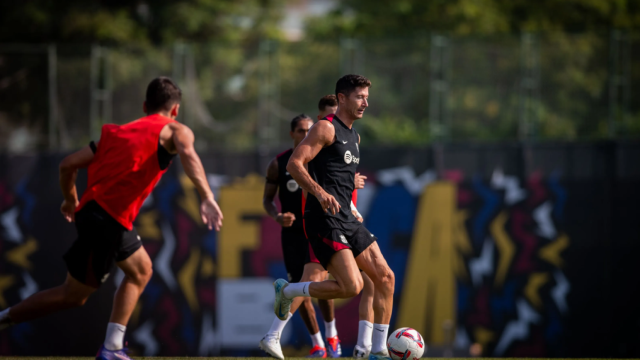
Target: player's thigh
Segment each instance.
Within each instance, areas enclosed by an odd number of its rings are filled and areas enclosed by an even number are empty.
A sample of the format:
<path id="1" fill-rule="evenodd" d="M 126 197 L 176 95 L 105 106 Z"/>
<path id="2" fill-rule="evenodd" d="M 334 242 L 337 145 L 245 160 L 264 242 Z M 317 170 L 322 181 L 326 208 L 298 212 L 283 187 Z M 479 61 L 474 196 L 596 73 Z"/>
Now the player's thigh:
<path id="1" fill-rule="evenodd" d="M 67 277 L 64 283 L 64 287 L 65 297 L 71 299 L 75 299 L 79 301 L 87 299 L 92 293 L 96 291 L 96 288 L 90 286 L 82 283 L 74 278 L 71 274 L 67 273 Z"/>
<path id="2" fill-rule="evenodd" d="M 356 262 L 350 249 L 345 249 L 336 252 L 331 258 L 327 267 L 327 269 L 342 288 L 351 292 L 356 291 L 358 294 L 362 287 L 362 278 Z"/>
<path id="3" fill-rule="evenodd" d="M 149 256 L 144 247 L 139 247 L 136 251 L 125 259 L 116 263 L 119 268 L 124 272 L 126 276 L 136 279 L 137 278 L 142 278 L 149 277 L 152 272 L 152 262 Z"/>
<path id="4" fill-rule="evenodd" d="M 375 284 L 380 282 L 385 278 L 392 276 L 392 272 L 382 254 L 376 241 L 371 244 L 355 258 L 357 265 L 371 280 Z"/>
<path id="5" fill-rule="evenodd" d="M 327 271 L 319 263 L 309 262 L 304 266 L 304 271 L 302 277 L 301 282 L 313 281 L 316 282 L 324 280 L 326 277 Z"/>

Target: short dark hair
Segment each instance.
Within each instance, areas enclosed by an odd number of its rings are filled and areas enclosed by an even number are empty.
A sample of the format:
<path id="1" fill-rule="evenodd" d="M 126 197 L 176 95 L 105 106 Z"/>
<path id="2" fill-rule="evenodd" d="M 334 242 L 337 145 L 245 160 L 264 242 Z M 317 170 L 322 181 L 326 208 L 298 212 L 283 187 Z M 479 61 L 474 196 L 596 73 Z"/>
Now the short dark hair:
<path id="1" fill-rule="evenodd" d="M 331 94 L 327 95 L 326 95 L 321 98 L 318 104 L 318 110 L 320 111 L 324 111 L 326 107 L 333 107 L 338 106 L 338 102 L 336 96 L 337 95 Z"/>
<path id="2" fill-rule="evenodd" d="M 145 101 L 146 105 L 147 113 L 155 113 L 161 111 L 169 111 L 173 105 L 181 102 L 181 89 L 168 77 L 162 76 L 154 79 L 150 82 L 147 88 Z"/>
<path id="3" fill-rule="evenodd" d="M 299 122 L 305 120 L 312 120 L 310 117 L 303 113 L 298 115 L 291 120 L 291 129 L 292 133 L 296 128 Z"/>
<path id="4" fill-rule="evenodd" d="M 335 91 L 336 99 L 338 98 L 338 94 L 341 93 L 348 97 L 358 87 L 370 87 L 371 83 L 370 80 L 363 76 L 359 75 L 354 75 L 350 74 L 342 77 L 337 81 Z"/>

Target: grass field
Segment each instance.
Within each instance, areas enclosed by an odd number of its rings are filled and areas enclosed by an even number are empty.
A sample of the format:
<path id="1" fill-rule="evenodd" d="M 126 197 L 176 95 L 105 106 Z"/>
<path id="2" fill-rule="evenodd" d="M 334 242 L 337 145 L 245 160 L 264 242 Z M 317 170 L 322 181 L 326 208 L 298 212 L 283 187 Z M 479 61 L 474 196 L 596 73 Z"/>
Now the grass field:
<path id="1" fill-rule="evenodd" d="M 196 359 L 201 360 L 267 360 L 274 358 L 264 357 L 134 357 L 134 360 L 192 360 Z M 17 357 L 0 357 L 3 360 L 91 360 L 95 357 Z M 524 360 L 528 359 L 537 360 L 543 360 L 547 359 L 558 360 L 593 360 L 591 359 L 573 359 L 551 358 L 500 358 L 500 360 Z M 479 360 L 482 359 L 495 359 L 493 358 L 437 358 L 440 360 L 469 359 Z M 307 358 L 301 357 L 286 357 L 285 360 L 301 360 Z"/>

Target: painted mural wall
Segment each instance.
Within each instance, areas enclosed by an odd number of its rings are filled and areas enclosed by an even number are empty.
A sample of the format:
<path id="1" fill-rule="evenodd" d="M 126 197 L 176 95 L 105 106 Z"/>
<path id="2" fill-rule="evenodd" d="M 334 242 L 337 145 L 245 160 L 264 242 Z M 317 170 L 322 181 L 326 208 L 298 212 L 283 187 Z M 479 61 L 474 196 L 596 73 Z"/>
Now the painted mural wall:
<path id="1" fill-rule="evenodd" d="M 590 173 L 560 158 L 569 156 L 564 148 L 547 163 L 534 157 L 545 149 L 535 151 L 532 159 L 516 157 L 507 161 L 515 149 L 507 148 L 494 157 L 495 147 L 481 151 L 445 149 L 440 161 L 435 150 L 394 149 L 381 158 L 377 149 L 368 154 L 377 161 L 366 163 L 367 151 L 363 149 L 363 171 L 369 178 L 366 187 L 360 191 L 358 207 L 369 230 L 378 237 L 381 250 L 396 275 L 392 328 L 411 326 L 420 331 L 435 352 L 451 349 L 464 356 L 472 344 L 479 344 L 485 356 L 531 356 L 640 355 L 634 344 L 633 326 L 640 328 L 640 319 L 628 303 L 638 298 L 637 281 L 628 276 L 638 265 L 628 265 L 624 273 L 617 272 L 616 258 L 621 261 L 640 248 L 631 241 L 619 243 L 605 241 L 615 234 L 638 240 L 637 226 L 616 226 L 617 222 L 640 214 L 637 208 L 624 205 L 640 199 L 636 173 L 624 166 L 608 174 L 606 151 L 593 150 Z M 200 221 L 197 192 L 175 163 L 145 203 L 135 225 L 154 264 L 154 274 L 131 318 L 127 338 L 134 355 L 165 356 L 260 355 L 257 344 L 272 322 L 273 279 L 287 276 L 282 260 L 279 226 L 261 209 L 264 178 L 250 155 L 240 172 L 216 168 L 207 176 L 225 216 L 222 232 L 208 232 Z M 61 156 L 0 157 L 0 308 L 4 308 L 36 292 L 63 282 L 66 271 L 61 256 L 74 240 L 76 230 L 59 215 L 60 196 L 57 183 L 57 164 Z M 102 342 L 114 289 L 124 275 L 117 269 L 85 306 L 0 332 L 0 355 L 92 355 Z M 337 326 L 345 354 L 350 354 L 357 337 L 358 297 L 336 302 Z M 281 339 L 286 356 L 305 356 L 312 344 L 300 317 L 293 317 Z M 640 159 L 638 151 L 618 155 L 626 165 Z M 619 306 L 627 307 L 626 320 L 613 314 Z M 587 348 L 577 345 L 592 338 L 601 340 Z M 215 162 L 214 155 L 203 157 L 205 164 Z M 631 285 L 631 289 L 621 290 L 617 284 Z M 629 189 L 624 197 L 616 189 Z M 477 157 L 485 157 L 479 167 Z"/>

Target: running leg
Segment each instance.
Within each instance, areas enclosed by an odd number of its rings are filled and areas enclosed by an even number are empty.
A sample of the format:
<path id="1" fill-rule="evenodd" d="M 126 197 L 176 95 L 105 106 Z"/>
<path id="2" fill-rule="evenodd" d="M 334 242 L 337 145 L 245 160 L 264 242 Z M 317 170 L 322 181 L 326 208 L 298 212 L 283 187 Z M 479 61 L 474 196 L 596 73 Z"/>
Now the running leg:
<path id="1" fill-rule="evenodd" d="M 150 279 L 152 275 L 152 262 L 143 246 L 126 259 L 117 263 L 118 267 L 123 271 L 125 275 L 115 294 L 114 299 L 111 316 L 107 328 L 107 332 L 104 344 L 104 348 L 109 351 L 118 351 L 123 349 L 124 345 L 124 336 L 129 319 L 134 310 L 139 298 Z"/>
<path id="2" fill-rule="evenodd" d="M 393 272 L 389 267 L 381 253 L 379 248 L 376 242 L 374 242 L 356 258 L 357 265 L 371 278 L 374 285 L 373 299 L 374 321 L 374 327 L 370 359 L 375 358 L 388 357 L 386 346 L 386 342 L 393 303 L 393 297 L 395 282 L 395 278 Z"/>
<path id="3" fill-rule="evenodd" d="M 374 289 L 374 285 L 371 279 L 364 272 L 362 274 L 364 285 L 359 304 L 359 322 L 357 343 L 354 349 L 353 356 L 355 358 L 364 358 L 368 357 L 371 350 L 374 318 L 373 305 Z"/>
<path id="4" fill-rule="evenodd" d="M 11 323 L 19 323 L 43 317 L 62 310 L 77 307 L 84 305 L 88 298 L 96 289 L 81 283 L 68 274 L 66 280 L 62 285 L 36 293 L 19 303 L 9 309 L 7 325 Z M 4 323 L 0 322 L 0 330 Z"/>

